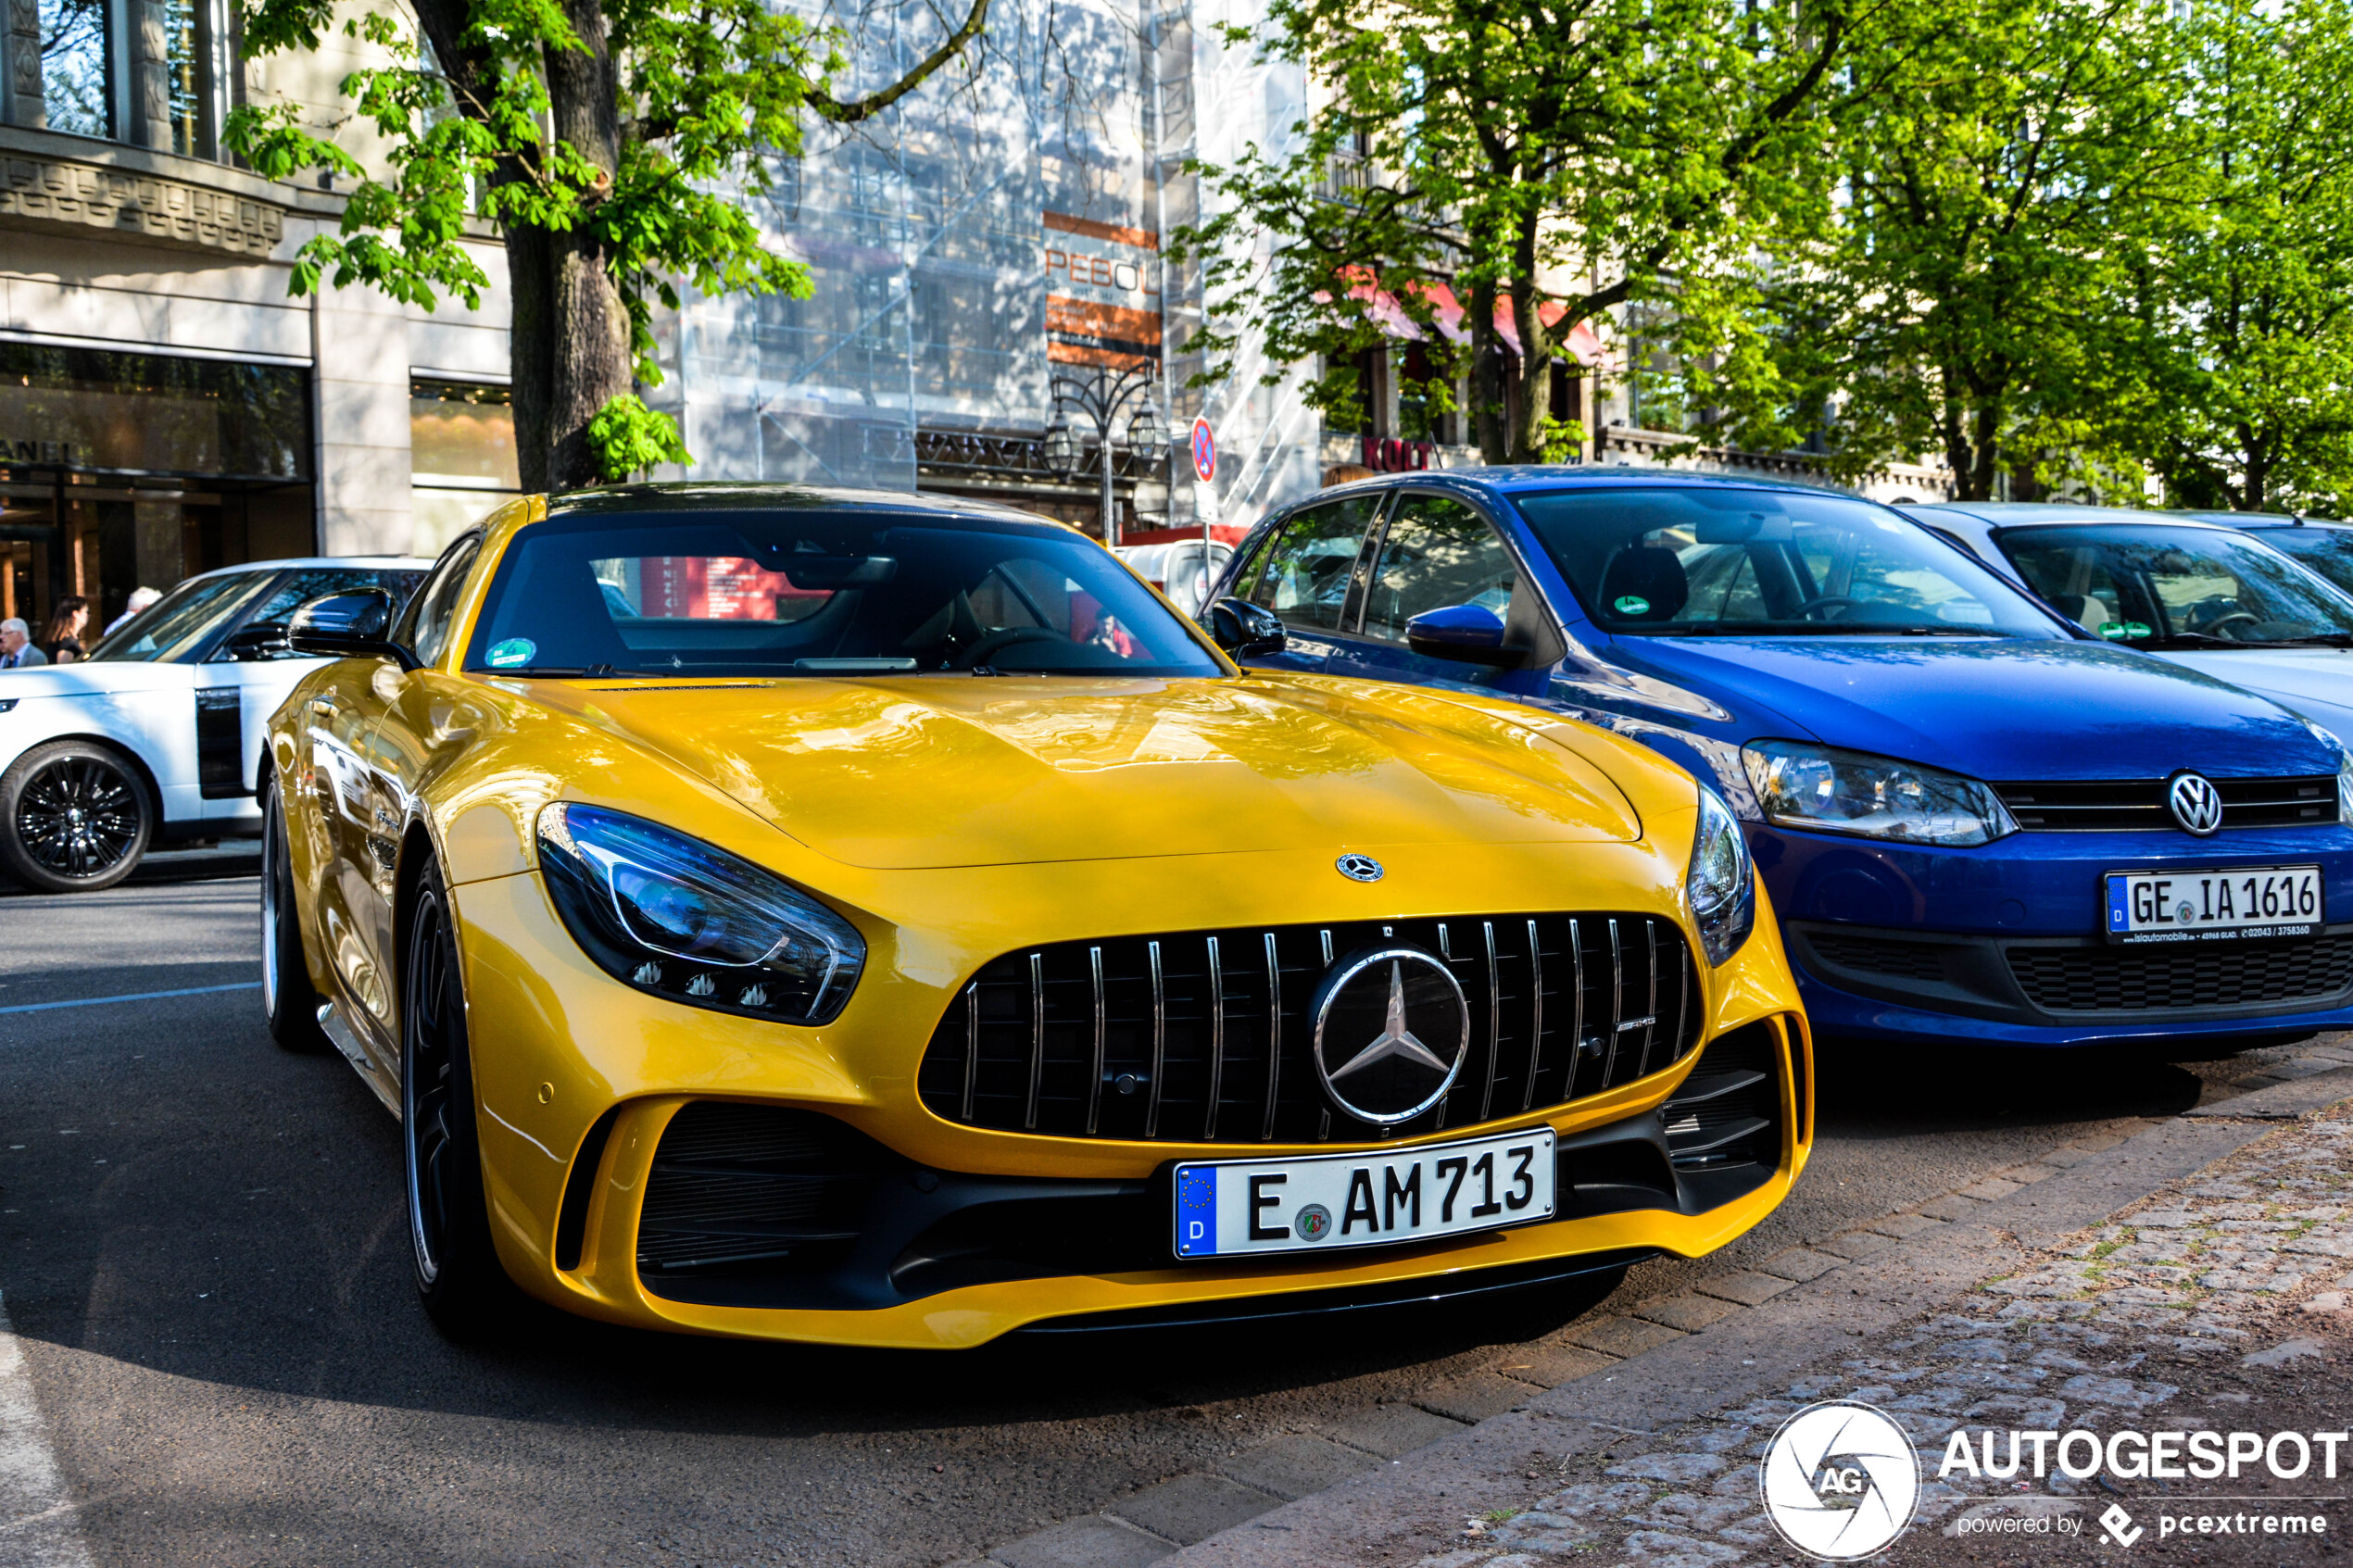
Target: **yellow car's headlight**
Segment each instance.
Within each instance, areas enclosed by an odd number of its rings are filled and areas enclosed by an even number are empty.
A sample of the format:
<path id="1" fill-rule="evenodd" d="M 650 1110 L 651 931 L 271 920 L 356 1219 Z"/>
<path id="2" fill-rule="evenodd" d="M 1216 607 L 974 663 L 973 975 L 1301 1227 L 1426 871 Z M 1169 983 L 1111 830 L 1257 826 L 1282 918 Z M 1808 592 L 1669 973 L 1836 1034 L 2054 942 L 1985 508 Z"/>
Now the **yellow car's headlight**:
<path id="1" fill-rule="evenodd" d="M 582 949 L 603 969 L 638 989 L 687 1004 L 797 1024 L 824 1023 L 838 1013 L 859 978 L 866 954 L 862 937 L 846 920 L 778 876 L 713 846 L 633 816 L 585 806 L 557 802 L 543 809 L 537 822 L 541 869 L 556 909 Z"/>
<path id="2" fill-rule="evenodd" d="M 1719 967 L 1743 944 L 1754 924 L 1755 904 L 1754 870 L 1739 823 L 1718 797 L 1703 785 L 1699 793 L 1699 823 L 1687 872 L 1687 895 L 1709 964 Z"/>

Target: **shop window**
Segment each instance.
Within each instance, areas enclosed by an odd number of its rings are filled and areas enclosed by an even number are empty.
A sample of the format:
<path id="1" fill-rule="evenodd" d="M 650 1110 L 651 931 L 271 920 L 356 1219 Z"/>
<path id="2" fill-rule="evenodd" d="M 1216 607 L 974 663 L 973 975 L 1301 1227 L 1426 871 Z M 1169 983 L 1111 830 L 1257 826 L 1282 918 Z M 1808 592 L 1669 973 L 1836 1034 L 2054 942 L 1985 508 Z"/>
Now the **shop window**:
<path id="1" fill-rule="evenodd" d="M 447 544 L 521 490 L 510 389 L 507 387 L 420 378 L 411 383 L 412 507 L 415 522 L 414 551 L 436 555 Z"/>
<path id="2" fill-rule="evenodd" d="M 45 122 L 49 129 L 94 137 L 113 136 L 112 46 L 109 0 L 39 0 L 42 97 Z"/>

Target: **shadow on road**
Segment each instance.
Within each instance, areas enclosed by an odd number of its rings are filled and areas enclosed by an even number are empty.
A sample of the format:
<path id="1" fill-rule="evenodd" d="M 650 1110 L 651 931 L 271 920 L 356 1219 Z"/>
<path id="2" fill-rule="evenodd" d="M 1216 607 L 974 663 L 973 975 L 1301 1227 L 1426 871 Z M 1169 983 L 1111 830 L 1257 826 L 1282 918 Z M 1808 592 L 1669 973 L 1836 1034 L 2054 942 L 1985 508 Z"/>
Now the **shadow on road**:
<path id="1" fill-rule="evenodd" d="M 1052 1423 L 1130 1411 L 1176 1411 L 1355 1380 L 1374 1398 L 1392 1373 L 1406 1390 L 1449 1357 L 1544 1335 L 1592 1308 L 1599 1293 L 1585 1289 L 1242 1327 L 1006 1341 L 975 1352 L 886 1352 L 749 1344 L 620 1330 L 532 1306 L 518 1331 L 488 1345 L 451 1346 L 433 1332 L 411 1296 L 394 1123 L 339 1060 L 285 1056 L 263 1034 L 249 995 L 106 1009 L 110 1018 L 34 1028 L 20 1014 L 0 1047 L 0 1281 L 19 1332 L 182 1378 L 358 1405 L 679 1432 L 792 1434 L 923 1430 L 951 1445 L 1012 1423 Z M 2203 1080 L 2181 1065 L 2116 1054 L 1871 1052 L 1829 1047 L 1818 1065 L 1822 1135 L 1866 1143 L 1950 1132 L 2175 1113 L 2196 1101 Z"/>

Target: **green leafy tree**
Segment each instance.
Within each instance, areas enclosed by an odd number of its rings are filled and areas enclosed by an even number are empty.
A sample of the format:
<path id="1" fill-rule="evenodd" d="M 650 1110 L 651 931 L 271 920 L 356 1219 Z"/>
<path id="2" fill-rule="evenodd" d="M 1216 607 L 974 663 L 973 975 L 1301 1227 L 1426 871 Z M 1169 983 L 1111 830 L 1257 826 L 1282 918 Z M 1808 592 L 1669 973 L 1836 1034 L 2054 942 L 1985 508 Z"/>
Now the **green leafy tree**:
<path id="1" fill-rule="evenodd" d="M 1453 408 L 1455 382 L 1466 375 L 1476 439 L 1490 462 L 1534 462 L 1572 448 L 1583 433 L 1552 409 L 1550 368 L 1575 329 L 1632 300 L 1671 300 L 1680 333 L 1731 345 L 1716 374 L 1733 378 L 1758 368 L 1743 322 L 1751 282 L 1741 266 L 1757 229 L 1821 201 L 1821 182 L 1803 176 L 1814 118 L 1831 99 L 1869 94 L 1870 72 L 1836 70 L 1856 22 L 1849 0 L 1761 7 L 1726 0 L 1403 0 L 1370 9 L 1353 0 L 1273 0 L 1259 29 L 1228 29 L 1227 41 L 1302 67 L 1315 102 L 1286 156 L 1254 150 L 1225 168 L 1195 167 L 1223 197 L 1220 215 L 1177 232 L 1173 255 L 1199 254 L 1228 323 L 1195 340 L 1211 354 L 1205 379 L 1224 374 L 1241 330 L 1261 331 L 1276 362 L 1319 358 L 1327 370 L 1308 397 L 1340 419 L 1356 408 L 1356 356 L 1383 343 L 1401 314 L 1422 332 L 1432 371 L 1414 391 L 1434 408 Z M 1518 339 L 1515 354 L 1495 324 L 1500 303 Z"/>
<path id="2" fill-rule="evenodd" d="M 1958 498 L 1988 499 L 2005 472 L 2036 486 L 2071 476 L 2114 484 L 2135 470 L 2113 415 L 2141 383 L 2147 356 L 2133 320 L 2133 260 L 2181 220 L 2195 186 L 2196 139 L 2185 129 L 2186 48 L 2162 0 L 1906 0 L 1857 50 L 1890 63 L 1894 89 L 1854 103 L 1837 119 L 1831 148 L 1845 179 L 1826 223 L 1780 235 L 1755 334 L 1772 344 L 1772 372 L 1719 388 L 1733 438 L 1755 447 L 1828 442 L 1827 465 L 1853 476 L 1889 461 L 1939 453 L 1950 466 Z"/>
<path id="3" fill-rule="evenodd" d="M 2143 397 L 2129 407 L 2124 438 L 2138 439 L 2175 505 L 2249 510 L 2304 508 L 2341 514 L 2353 495 L 2353 10 L 2342 0 L 2291 0 L 2283 6 L 2219 0 L 2197 10 L 2187 30 L 2195 64 L 2188 118 L 2199 139 L 2199 198 L 2194 217 L 2158 238 L 2142 260 L 2141 320 L 2149 354 Z"/>
<path id="4" fill-rule="evenodd" d="M 345 25 L 388 62 L 350 74 L 342 89 L 386 148 L 378 170 L 304 125 L 292 104 L 249 105 L 232 113 L 223 140 L 265 176 L 282 179 L 316 168 L 353 182 L 339 232 L 308 241 L 296 263 L 294 293 L 361 282 L 428 309 L 447 296 L 475 307 L 489 282 L 461 242 L 470 211 L 496 221 L 505 240 L 512 311 L 512 382 L 522 479 L 526 488 L 565 490 L 617 476 L 647 462 L 687 460 L 675 427 L 635 397 L 635 384 L 659 383 L 649 323 L 653 302 L 675 306 L 675 279 L 706 292 L 774 292 L 804 298 L 812 286 L 803 267 L 766 247 L 742 202 L 768 188 L 773 159 L 799 155 L 804 115 L 846 125 L 876 114 L 943 68 L 982 31 L 989 0 L 979 0 L 930 55 L 886 89 L 845 102 L 828 85 L 843 66 L 840 33 L 749 0 L 414 0 L 415 27 L 395 7 L 363 13 Z M 317 49 L 333 22 L 333 0 L 240 0 L 242 44 L 247 55 Z"/>

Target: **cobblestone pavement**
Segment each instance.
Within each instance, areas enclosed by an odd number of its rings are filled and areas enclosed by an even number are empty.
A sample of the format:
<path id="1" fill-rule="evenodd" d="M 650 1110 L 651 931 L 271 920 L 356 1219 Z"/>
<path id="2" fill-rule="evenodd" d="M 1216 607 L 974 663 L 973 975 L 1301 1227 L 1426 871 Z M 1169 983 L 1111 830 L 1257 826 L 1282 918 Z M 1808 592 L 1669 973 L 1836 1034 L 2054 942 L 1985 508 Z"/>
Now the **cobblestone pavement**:
<path id="1" fill-rule="evenodd" d="M 1557 1560 L 1710 1568 L 1743 1562 L 1808 1562 L 1783 1543 L 1760 1511 L 1757 1461 L 1777 1428 L 1808 1402 L 1836 1398 L 1866 1401 L 1894 1415 L 1916 1442 L 1923 1482 L 1914 1529 L 1880 1562 L 1962 1561 L 1946 1543 L 1977 1542 L 1997 1562 L 2031 1556 L 2025 1542 L 2093 1544 L 2107 1508 L 2140 1509 L 2139 1529 L 2203 1492 L 2284 1503 L 2285 1494 L 2337 1499 L 2309 1506 L 2339 1529 L 2353 1528 L 2353 1450 L 2329 1481 L 2317 1456 L 2304 1482 L 2284 1486 L 2255 1464 L 2238 1483 L 2159 1483 L 2100 1471 L 2077 1478 L 2056 1470 L 2041 1481 L 1973 1475 L 1958 1466 L 1939 1480 L 1952 1433 L 2038 1431 L 2342 1429 L 2346 1409 L 2287 1421 L 2236 1386 L 2246 1370 L 2289 1369 L 2266 1403 L 2293 1404 L 2297 1368 L 2334 1368 L 2353 1352 L 2353 1101 L 2297 1122 L 2032 1257 L 2028 1267 L 1984 1283 L 1950 1310 L 1919 1318 L 1791 1382 L 1780 1397 L 1752 1399 L 1658 1435 L 1636 1435 L 1556 1466 L 1561 1486 L 1520 1508 L 1506 1504 L 1466 1519 L 1460 1545 L 1419 1559 L 1416 1568 L 1525 1568 Z M 2327 1549 L 2321 1540 L 2245 1542 L 2265 1562 Z M 2246 1562 L 2213 1539 L 2171 1543 Z"/>

